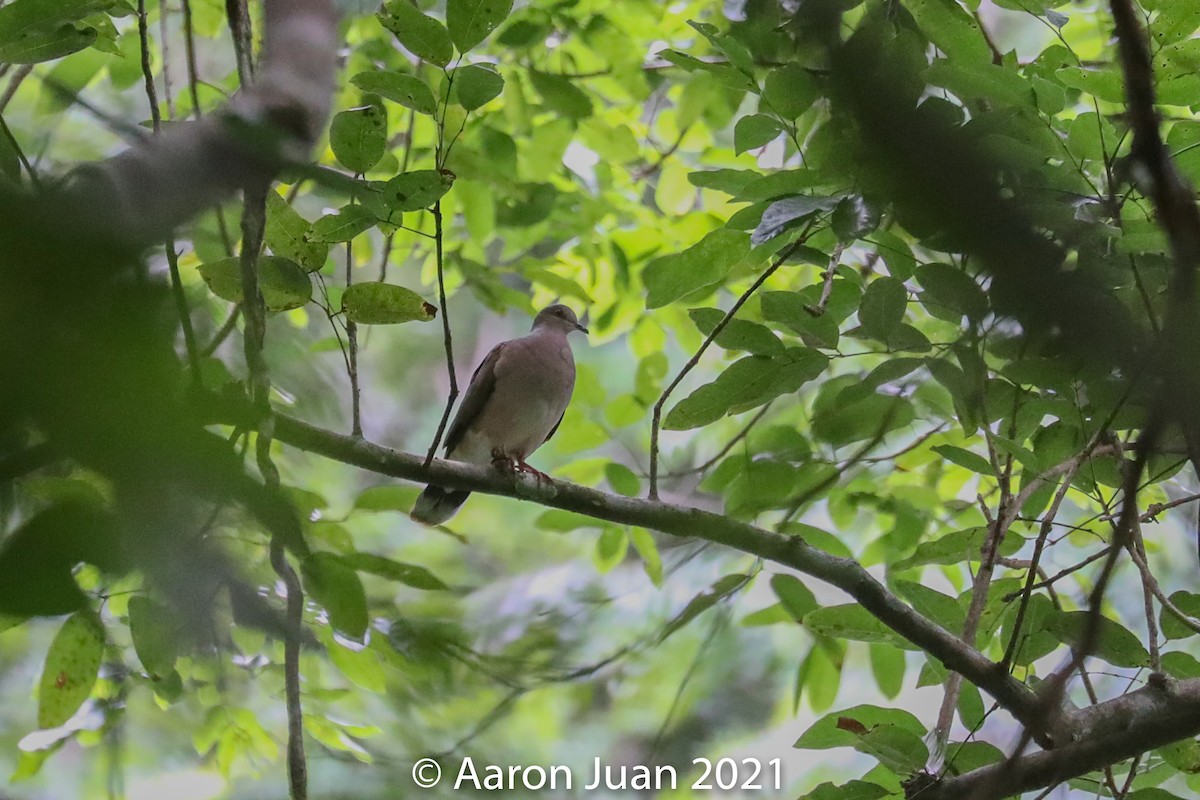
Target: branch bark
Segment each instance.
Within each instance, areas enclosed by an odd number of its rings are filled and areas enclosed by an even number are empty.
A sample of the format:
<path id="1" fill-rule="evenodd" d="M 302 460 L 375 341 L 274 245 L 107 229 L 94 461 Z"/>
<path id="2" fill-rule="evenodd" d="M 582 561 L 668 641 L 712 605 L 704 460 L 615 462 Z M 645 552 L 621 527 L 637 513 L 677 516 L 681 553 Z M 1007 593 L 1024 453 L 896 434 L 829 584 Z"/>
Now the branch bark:
<path id="1" fill-rule="evenodd" d="M 224 108 L 191 124 L 179 125 L 112 158 L 80 170 L 65 191 L 73 215 L 95 233 L 141 247 L 162 240 L 173 228 L 230 196 L 244 185 L 269 179 L 288 162 L 306 160 L 323 129 L 331 108 L 338 41 L 337 14 L 332 0 L 265 0 L 264 44 L 261 69 L 254 86 L 241 92 Z"/>

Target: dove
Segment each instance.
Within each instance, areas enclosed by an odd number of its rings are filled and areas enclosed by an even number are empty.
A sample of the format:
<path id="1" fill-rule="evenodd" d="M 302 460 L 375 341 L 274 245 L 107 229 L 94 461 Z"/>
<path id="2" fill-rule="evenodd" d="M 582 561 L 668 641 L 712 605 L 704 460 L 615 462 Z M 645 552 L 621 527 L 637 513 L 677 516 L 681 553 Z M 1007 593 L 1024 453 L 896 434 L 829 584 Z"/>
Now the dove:
<path id="1" fill-rule="evenodd" d="M 541 480 L 548 477 L 526 463 L 526 459 L 557 431 L 572 395 L 575 378 L 574 357 L 567 337 L 576 330 L 588 334 L 572 309 L 559 303 L 540 310 L 528 335 L 499 344 L 488 353 L 474 373 L 445 439 L 446 459 L 533 474 Z M 409 516 L 423 525 L 439 525 L 450 519 L 468 498 L 470 491 L 447 489 L 431 484 L 420 494 Z"/>

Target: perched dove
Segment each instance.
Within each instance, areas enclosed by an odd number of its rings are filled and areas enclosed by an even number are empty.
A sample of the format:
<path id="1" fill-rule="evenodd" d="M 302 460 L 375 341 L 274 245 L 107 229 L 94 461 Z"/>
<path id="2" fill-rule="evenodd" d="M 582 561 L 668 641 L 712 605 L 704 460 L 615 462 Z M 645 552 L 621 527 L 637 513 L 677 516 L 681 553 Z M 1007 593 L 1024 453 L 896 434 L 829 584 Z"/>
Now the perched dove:
<path id="1" fill-rule="evenodd" d="M 447 459 L 479 465 L 489 465 L 544 476 L 524 461 L 557 430 L 572 395 L 576 369 L 567 336 L 575 330 L 588 332 L 569 307 L 557 303 L 543 309 L 535 318 L 530 335 L 502 343 L 493 348 L 475 371 L 445 441 Z M 438 525 L 450 519 L 471 493 L 428 485 L 418 498 L 410 515 L 416 521 L 426 525 Z"/>

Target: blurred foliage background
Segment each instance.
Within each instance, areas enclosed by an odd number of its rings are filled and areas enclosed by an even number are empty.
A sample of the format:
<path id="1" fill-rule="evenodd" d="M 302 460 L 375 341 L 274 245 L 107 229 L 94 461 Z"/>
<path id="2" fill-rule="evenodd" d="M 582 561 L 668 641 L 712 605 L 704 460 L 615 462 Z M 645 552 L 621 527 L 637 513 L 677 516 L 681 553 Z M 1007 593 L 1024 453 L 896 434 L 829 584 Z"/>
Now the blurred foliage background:
<path id="1" fill-rule="evenodd" d="M 636 497 L 648 492 L 654 404 L 736 302 L 739 311 L 663 404 L 657 480 L 660 497 L 769 526 L 861 563 L 922 613 L 961 633 L 988 529 L 1007 519 L 975 642 L 1029 684 L 1055 667 L 1075 635 L 1094 572 L 1081 564 L 1107 547 L 1123 468 L 1156 388 L 1131 366 L 1146 360 L 1167 299 L 1168 245 L 1134 179 L 1121 78 L 1105 6 L 1051 0 L 848 2 L 570 0 L 483 4 L 483 26 L 455 1 L 348 8 L 332 126 L 313 169 L 286 173 L 269 194 L 262 285 L 270 309 L 265 350 L 277 410 L 341 433 L 352 430 L 348 332 L 355 324 L 362 430 L 368 440 L 422 455 L 432 440 L 449 389 L 438 297 L 442 276 L 460 386 L 491 346 L 525 332 L 536 309 L 561 300 L 587 316 L 574 399 L 560 430 L 533 461 L 554 477 Z M 946 670 L 829 587 L 729 549 L 478 493 L 445 529 L 423 530 L 404 516 L 419 489 L 277 444 L 273 457 L 319 562 L 305 623 L 320 644 L 301 659 L 313 797 L 403 797 L 413 760 L 433 753 L 499 764 L 671 764 L 694 778 L 693 757 L 782 759 L 785 783 L 773 796 L 898 797 L 901 780 L 925 766 Z M 87 600 L 62 635 L 62 617 L 0 619 L 0 773 L 11 782 L 4 797 L 285 797 L 282 643 L 237 617 L 225 593 L 194 599 L 205 614 L 180 616 L 141 574 L 82 558 L 73 576 Z M 227 102 L 240 83 L 224 5 L 214 0 L 148 1 L 141 10 L 128 0 L 0 2 L 0 176 L 7 201 L 57 185 L 78 165 L 110 156 L 148 132 L 147 67 L 163 126 L 180 125 Z M 1192 505 L 1146 516 L 1147 572 L 1126 564 L 1114 581 L 1092 682 L 1102 698 L 1143 685 L 1150 670 L 1200 677 L 1192 629 L 1149 593 L 1149 573 L 1178 608 L 1197 613 Z M 201 384 L 214 392 L 239 391 L 242 366 L 237 202 L 181 227 L 174 241 Z M 1143 0 L 1171 154 L 1192 182 L 1200 180 L 1200 14 L 1192 0 Z M 113 506 L 112 477 L 68 459 L 1 475 L 7 576 L 22 533 L 46 509 Z M 219 502 L 178 530 L 218 549 L 271 604 L 281 595 L 260 527 Z M 968 682 L 957 704 L 952 771 L 996 761 L 1017 728 Z M 1115 770 L 1129 797 L 1185 797 L 1199 789 L 1200 749 L 1187 741 Z M 1152 459 L 1140 506 L 1191 499 L 1196 479 L 1169 453 Z M 831 710 L 893 731 L 887 747 L 810 729 Z M 10 467 L 41 440 L 26 418 L 0 414 L 0 460 Z M 46 683 L 61 659 L 99 679 L 52 709 Z M 1040 242 L 1032 277 L 987 238 L 989 228 Z M 165 292 L 146 297 L 170 318 L 180 377 L 189 369 L 189 352 Z M 1055 797 L 1112 795 L 1099 773 L 1064 786 Z M 149 284 L 166 287 L 170 268 L 162 247 L 143 256 Z M 1020 598 L 1038 538 L 1044 586 Z M 1051 293 L 1047 270 L 1068 275 L 1075 305 Z M 988 197 L 971 206 L 953 192 L 983 183 Z M 900 111 L 875 128 L 861 104 Z M 911 711 L 876 718 L 863 704 Z M 218 428 L 244 454 L 244 432 Z"/>

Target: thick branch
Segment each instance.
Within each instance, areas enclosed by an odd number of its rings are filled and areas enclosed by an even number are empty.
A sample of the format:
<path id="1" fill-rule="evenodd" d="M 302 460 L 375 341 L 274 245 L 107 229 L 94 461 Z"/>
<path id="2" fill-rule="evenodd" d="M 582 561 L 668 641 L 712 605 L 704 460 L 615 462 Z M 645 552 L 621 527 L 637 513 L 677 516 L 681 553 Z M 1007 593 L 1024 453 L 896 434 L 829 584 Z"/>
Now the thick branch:
<path id="1" fill-rule="evenodd" d="M 1035 694 L 975 649 L 902 602 L 854 560 L 836 557 L 809 545 L 800 538 L 778 534 L 712 512 L 661 502 L 620 496 L 557 480 L 549 489 L 515 481 L 510 475 L 462 463 L 434 459 L 426 468 L 423 458 L 328 431 L 283 415 L 275 414 L 275 438 L 282 443 L 383 475 L 456 489 L 526 499 L 535 494 L 537 503 L 613 522 L 650 528 L 671 535 L 703 539 L 753 554 L 825 581 L 845 591 L 885 625 L 985 691 L 1024 724 L 1032 725 L 1041 717 Z M 226 408 L 220 422 L 248 425 L 246 410 Z M 1048 742 L 1048 738 L 1039 734 L 1038 740 Z"/>
<path id="2" fill-rule="evenodd" d="M 1152 681 L 1146 687 L 1114 699 L 1070 714 L 1076 739 L 1052 750 L 1026 755 L 1012 762 L 1002 761 L 941 782 L 912 794 L 912 799 L 927 800 L 995 800 L 1066 781 L 1176 741 L 1200 735 L 1200 679 L 1177 681 L 1165 678 Z"/>
<path id="3" fill-rule="evenodd" d="M 336 12 L 332 0 L 265 0 L 264 52 L 257 83 L 218 112 L 191 124 L 179 125 L 115 157 L 83 170 L 68 190 L 73 214 L 92 228 L 128 243 L 146 245 L 162 239 L 175 227 L 222 200 L 246 184 L 267 180 L 288 161 L 306 160 L 323 129 L 331 107 L 338 30 Z"/>

